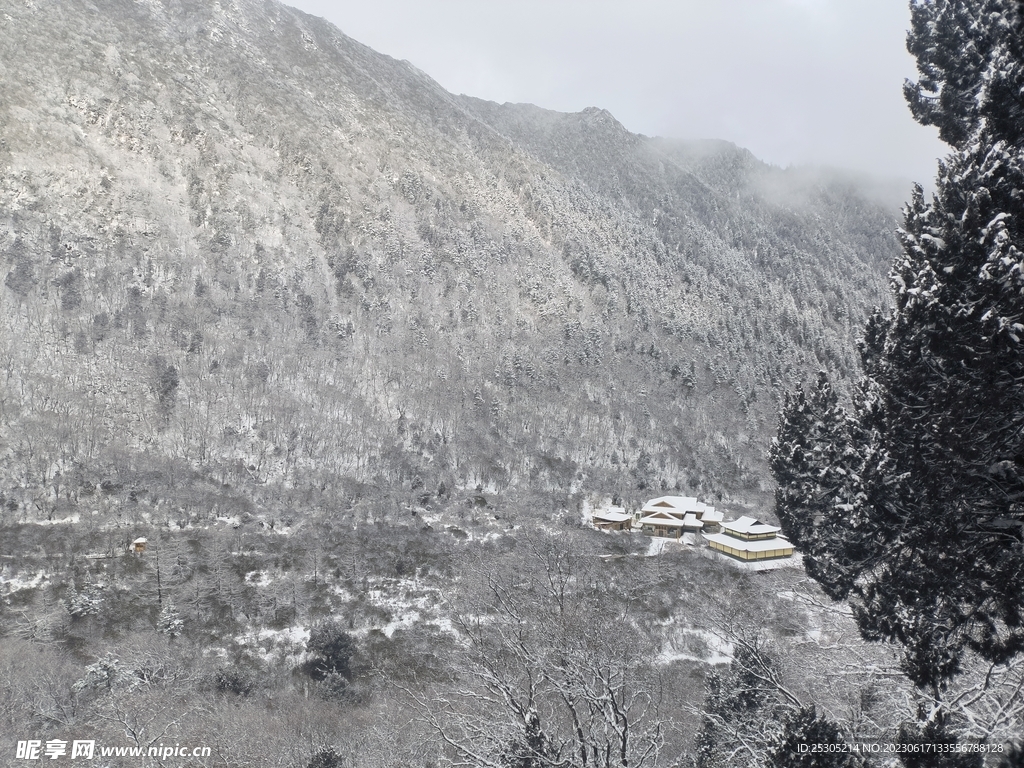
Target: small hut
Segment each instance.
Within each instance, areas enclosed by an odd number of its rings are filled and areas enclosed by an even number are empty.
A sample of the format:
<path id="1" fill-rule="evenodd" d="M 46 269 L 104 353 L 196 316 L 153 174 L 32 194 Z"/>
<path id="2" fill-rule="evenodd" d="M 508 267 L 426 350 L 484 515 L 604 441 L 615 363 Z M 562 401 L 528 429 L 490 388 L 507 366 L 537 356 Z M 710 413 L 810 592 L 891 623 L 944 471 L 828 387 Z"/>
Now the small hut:
<path id="1" fill-rule="evenodd" d="M 632 516 L 621 507 L 612 506 L 605 510 L 592 513 L 592 522 L 595 527 L 600 530 L 617 531 L 627 531 L 631 530 L 632 524 Z"/>

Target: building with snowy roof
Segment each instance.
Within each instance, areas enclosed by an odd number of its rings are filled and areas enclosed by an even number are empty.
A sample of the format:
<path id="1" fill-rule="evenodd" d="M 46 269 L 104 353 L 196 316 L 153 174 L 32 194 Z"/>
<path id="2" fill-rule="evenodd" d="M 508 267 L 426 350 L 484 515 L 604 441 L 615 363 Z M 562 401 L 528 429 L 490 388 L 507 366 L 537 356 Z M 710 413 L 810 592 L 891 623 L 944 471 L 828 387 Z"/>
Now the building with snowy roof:
<path id="1" fill-rule="evenodd" d="M 644 516 L 658 512 L 677 512 L 681 514 L 689 510 L 698 503 L 696 497 L 672 496 L 663 496 L 647 501 L 641 509 L 641 515 Z"/>
<path id="2" fill-rule="evenodd" d="M 717 532 L 721 530 L 724 514 L 713 507 L 701 504 L 702 509 L 695 510 L 695 514 L 702 524 L 703 531 L 708 532 Z"/>
<path id="3" fill-rule="evenodd" d="M 644 535 L 678 539 L 681 538 L 686 523 L 685 516 L 678 517 L 668 511 L 659 510 L 642 517 L 638 522 Z"/>
<path id="4" fill-rule="evenodd" d="M 779 535 L 781 528 L 767 524 L 750 517 L 744 516 L 736 520 L 722 523 L 723 533 L 704 534 L 703 538 L 711 549 L 744 561 L 761 560 L 792 557 L 795 551 L 793 545 L 784 537 Z"/>
<path id="5" fill-rule="evenodd" d="M 681 522 L 681 530 L 693 532 L 710 531 L 719 531 L 724 515 L 713 507 L 698 501 L 695 497 L 664 496 L 648 501 L 642 508 L 639 523 L 644 531 L 648 533 L 648 528 L 655 529 L 660 521 L 671 517 Z M 649 535 L 662 535 L 654 532 Z M 665 528 L 675 526 L 661 526 Z"/>
<path id="6" fill-rule="evenodd" d="M 592 513 L 592 523 L 598 530 L 608 530 L 612 531 L 631 530 L 632 526 L 633 517 L 621 507 L 612 506 L 605 510 Z"/>

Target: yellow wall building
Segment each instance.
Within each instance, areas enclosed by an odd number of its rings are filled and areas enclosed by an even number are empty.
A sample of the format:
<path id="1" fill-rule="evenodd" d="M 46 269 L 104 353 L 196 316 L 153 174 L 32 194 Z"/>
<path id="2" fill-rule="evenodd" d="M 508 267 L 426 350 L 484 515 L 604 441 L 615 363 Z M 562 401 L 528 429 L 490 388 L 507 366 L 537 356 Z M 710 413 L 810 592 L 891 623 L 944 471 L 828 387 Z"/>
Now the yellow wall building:
<path id="1" fill-rule="evenodd" d="M 704 534 L 703 537 L 710 548 L 744 561 L 761 560 L 793 557 L 795 547 L 785 538 L 778 535 L 781 529 L 761 522 L 751 517 L 742 517 L 737 520 L 723 523 L 724 533 Z"/>

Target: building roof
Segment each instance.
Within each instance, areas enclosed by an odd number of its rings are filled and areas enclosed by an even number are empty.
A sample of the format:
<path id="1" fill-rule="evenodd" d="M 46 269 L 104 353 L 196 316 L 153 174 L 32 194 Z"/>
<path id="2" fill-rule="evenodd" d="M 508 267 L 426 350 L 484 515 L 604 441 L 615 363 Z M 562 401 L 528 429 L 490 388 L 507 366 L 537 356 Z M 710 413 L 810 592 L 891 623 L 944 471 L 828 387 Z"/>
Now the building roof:
<path id="1" fill-rule="evenodd" d="M 662 510 L 691 511 L 698 502 L 695 497 L 670 496 L 663 496 L 648 501 L 643 507 L 641 511 L 645 513 Z"/>
<path id="2" fill-rule="evenodd" d="M 721 523 L 724 517 L 723 513 L 718 511 L 714 507 L 699 501 L 694 497 L 674 496 L 663 496 L 648 501 L 641 510 L 643 514 L 652 514 L 658 512 L 671 513 L 678 517 L 688 514 L 693 514 L 699 519 L 712 524 Z"/>
<path id="3" fill-rule="evenodd" d="M 684 521 L 667 513 L 649 515 L 640 519 L 639 522 L 642 525 L 646 524 L 651 525 L 655 525 L 665 527 L 683 527 Z"/>
<path id="4" fill-rule="evenodd" d="M 770 539 L 752 540 L 739 539 L 727 534 L 705 534 L 701 536 L 707 541 L 720 544 L 736 550 L 751 552 L 760 552 L 794 547 L 792 543 L 784 537 L 778 536 Z"/>
<path id="5" fill-rule="evenodd" d="M 724 518 L 724 513 L 715 509 L 714 507 L 707 507 L 701 518 L 706 523 L 721 523 Z"/>
<path id="6" fill-rule="evenodd" d="M 686 513 L 682 521 L 684 527 L 699 529 L 703 528 L 704 523 L 692 513 Z"/>
<path id="7" fill-rule="evenodd" d="M 592 513 L 592 518 L 594 521 L 615 522 L 623 522 L 632 519 L 632 515 L 626 513 L 624 509 L 620 507 L 610 507 L 606 510 Z"/>
<path id="8" fill-rule="evenodd" d="M 136 539 L 132 542 L 133 545 L 138 544 L 145 544 L 147 543 L 147 539 L 145 537 L 141 537 Z"/>
<path id="9" fill-rule="evenodd" d="M 770 533 L 778 533 L 782 528 L 769 525 L 747 516 L 743 516 L 735 520 L 723 523 L 723 527 L 727 530 L 741 534 L 754 535 Z"/>

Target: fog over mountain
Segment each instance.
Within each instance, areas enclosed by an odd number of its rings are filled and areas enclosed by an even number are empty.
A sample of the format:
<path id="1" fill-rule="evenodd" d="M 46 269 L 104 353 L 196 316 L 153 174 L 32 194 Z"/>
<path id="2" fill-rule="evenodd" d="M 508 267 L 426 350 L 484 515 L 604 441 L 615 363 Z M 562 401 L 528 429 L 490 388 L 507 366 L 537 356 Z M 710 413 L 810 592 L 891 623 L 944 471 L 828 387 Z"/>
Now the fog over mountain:
<path id="1" fill-rule="evenodd" d="M 100 487 L 140 489 L 156 504 L 215 505 L 243 495 L 259 504 L 329 504 L 367 486 L 441 493 L 456 487 L 533 488 L 642 496 L 672 488 L 745 500 L 763 499 L 767 486 L 764 452 L 774 430 L 780 392 L 824 367 L 841 380 L 856 369 L 855 340 L 867 311 L 884 300 L 885 271 L 896 252 L 894 199 L 855 180 L 778 169 L 727 142 L 686 143 L 631 134 L 599 105 L 573 114 L 454 96 L 412 66 L 376 53 L 323 21 L 268 0 L 101 0 L 79 3 L 0 0 L 0 372 L 0 475 L 8 514 L 55 515 Z"/>
<path id="2" fill-rule="evenodd" d="M 349 35 L 383 53 L 413 62 L 449 90 L 501 102 L 529 102 L 564 112 L 575 112 L 593 104 L 607 109 L 631 131 L 654 136 L 726 139 L 751 150 L 758 158 L 780 166 L 822 164 L 926 183 L 934 177 L 937 158 L 945 151 L 934 130 L 908 120 L 902 90 L 904 79 L 915 77 L 915 60 L 905 48 L 910 19 L 909 4 L 882 0 L 733 0 L 713 4 L 704 0 L 601 0 L 521 1 L 513 5 L 454 0 L 426 3 L 415 0 L 378 0 L 373 4 L 345 0 L 290 0 L 307 13 L 325 17 Z M 899 184 L 903 197 L 911 183 Z"/>

